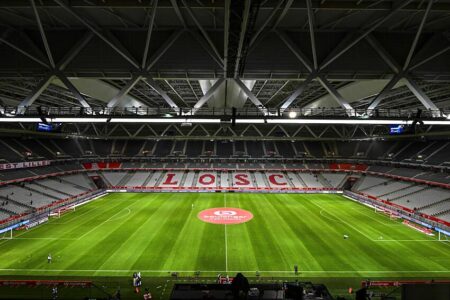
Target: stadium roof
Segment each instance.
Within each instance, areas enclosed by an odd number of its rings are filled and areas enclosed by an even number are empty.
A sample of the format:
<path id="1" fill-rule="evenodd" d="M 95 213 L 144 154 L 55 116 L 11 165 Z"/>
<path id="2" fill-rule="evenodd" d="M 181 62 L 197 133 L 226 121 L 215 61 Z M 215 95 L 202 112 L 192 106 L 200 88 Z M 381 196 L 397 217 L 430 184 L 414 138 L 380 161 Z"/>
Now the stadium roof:
<path id="1" fill-rule="evenodd" d="M 250 109 L 288 111 L 293 108 L 298 109 L 336 108 L 345 110 L 360 109 L 442 110 L 450 107 L 450 0 L 354 0 L 350 1 L 324 0 L 113 0 L 3 0 L 0 5 L 0 106 L 9 106 L 14 115 L 24 113 L 27 107 L 83 107 L 87 109 L 102 107 L 139 107 L 143 109 L 164 109 L 183 112 L 236 107 L 241 111 Z"/>

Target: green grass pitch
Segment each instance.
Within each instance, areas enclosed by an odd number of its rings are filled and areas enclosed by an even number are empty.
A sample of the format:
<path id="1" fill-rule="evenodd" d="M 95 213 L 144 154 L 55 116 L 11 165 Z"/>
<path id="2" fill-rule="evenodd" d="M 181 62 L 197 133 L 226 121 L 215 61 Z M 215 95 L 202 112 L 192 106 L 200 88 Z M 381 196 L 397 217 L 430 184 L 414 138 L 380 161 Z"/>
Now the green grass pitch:
<path id="1" fill-rule="evenodd" d="M 143 276 L 168 276 L 168 272 L 178 272 L 182 275 L 190 275 L 199 270 L 203 276 L 214 276 L 219 273 L 233 275 L 238 271 L 253 277 L 258 270 L 262 276 L 284 277 L 293 275 L 293 265 L 298 264 L 301 277 L 411 278 L 416 277 L 425 278 L 450 277 L 450 243 L 437 241 L 436 237 L 429 237 L 375 212 L 369 208 L 338 195 L 321 194 L 161 193 L 115 193 L 103 197 L 79 208 L 75 211 L 28 231 L 16 232 L 13 239 L 0 241 L 0 275 L 4 276 L 129 276 L 136 271 L 142 272 Z M 205 223 L 197 219 L 197 214 L 204 209 L 224 206 L 245 209 L 253 213 L 254 218 L 247 223 L 232 225 L 221 225 Z M 53 263 L 47 264 L 47 253 L 52 253 Z M 349 239 L 342 238 L 345 233 Z"/>

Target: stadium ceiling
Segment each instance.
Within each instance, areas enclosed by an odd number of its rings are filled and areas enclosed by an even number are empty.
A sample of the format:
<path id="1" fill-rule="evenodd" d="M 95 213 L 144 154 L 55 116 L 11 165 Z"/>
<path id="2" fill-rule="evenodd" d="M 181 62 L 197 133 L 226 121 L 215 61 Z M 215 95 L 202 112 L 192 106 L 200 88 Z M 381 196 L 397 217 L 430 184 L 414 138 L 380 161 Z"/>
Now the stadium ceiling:
<path id="1" fill-rule="evenodd" d="M 374 110 L 398 109 L 411 112 L 420 109 L 436 112 L 432 116 L 446 117 L 445 111 L 450 104 L 450 0 L 241 0 L 1 0 L 0 8 L 0 115 L 18 116 L 38 107 L 82 108 L 86 111 L 130 107 L 144 111 L 159 109 L 180 114 L 213 113 L 225 109 L 237 108 L 240 113 L 247 110 L 270 111 L 281 113 L 293 110 L 305 111 L 309 109 Z"/>

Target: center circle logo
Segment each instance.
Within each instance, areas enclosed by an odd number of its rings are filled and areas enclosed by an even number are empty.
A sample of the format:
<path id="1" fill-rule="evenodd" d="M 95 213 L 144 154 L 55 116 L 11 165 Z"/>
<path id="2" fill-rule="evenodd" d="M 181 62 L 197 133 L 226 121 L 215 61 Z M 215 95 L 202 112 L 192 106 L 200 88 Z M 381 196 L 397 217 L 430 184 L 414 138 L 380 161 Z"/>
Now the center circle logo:
<path id="1" fill-rule="evenodd" d="M 233 216 L 237 214 L 237 212 L 236 211 L 232 211 L 218 210 L 220 211 L 216 211 L 215 210 L 214 215 L 219 216 Z"/>
<path id="2" fill-rule="evenodd" d="M 208 223 L 219 224 L 237 224 L 244 223 L 249 221 L 253 218 L 253 214 L 250 212 L 242 209 L 236 208 L 212 208 L 201 211 L 198 215 L 198 218 L 203 221 Z"/>

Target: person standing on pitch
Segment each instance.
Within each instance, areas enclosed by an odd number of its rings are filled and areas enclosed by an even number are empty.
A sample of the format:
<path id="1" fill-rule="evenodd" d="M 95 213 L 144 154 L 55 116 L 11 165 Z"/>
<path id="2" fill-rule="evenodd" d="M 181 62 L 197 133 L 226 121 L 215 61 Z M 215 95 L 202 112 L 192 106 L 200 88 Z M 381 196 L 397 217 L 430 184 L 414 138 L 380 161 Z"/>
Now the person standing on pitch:
<path id="1" fill-rule="evenodd" d="M 52 262 L 52 256 L 49 252 L 48 257 L 48 264 L 51 264 Z"/>
<path id="2" fill-rule="evenodd" d="M 294 265 L 294 271 L 295 275 L 298 275 L 298 265 Z"/>

